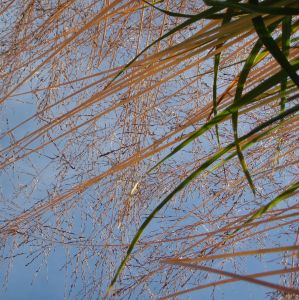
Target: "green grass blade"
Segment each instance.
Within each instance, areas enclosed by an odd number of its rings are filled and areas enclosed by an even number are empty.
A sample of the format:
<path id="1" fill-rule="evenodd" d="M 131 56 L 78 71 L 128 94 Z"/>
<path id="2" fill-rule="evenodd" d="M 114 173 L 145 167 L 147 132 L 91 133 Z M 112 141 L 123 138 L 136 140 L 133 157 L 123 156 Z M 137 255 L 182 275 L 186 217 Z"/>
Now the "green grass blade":
<path id="1" fill-rule="evenodd" d="M 158 1 L 154 3 L 151 3 L 145 0 L 141 0 L 144 2 L 148 5 L 165 14 L 172 17 L 188 18 L 192 18 L 196 16 L 197 15 L 191 14 L 184 14 L 176 12 L 169 11 L 158 7 L 153 4 L 155 4 L 160 3 L 165 1 Z M 209 15 L 203 18 L 206 19 L 221 19 L 225 18 L 227 14 L 226 13 L 222 13 L 216 14 L 217 13 Z M 242 12 L 238 13 L 234 13 L 234 12 L 230 15 L 235 16 L 239 16 L 245 13 Z"/>
<path id="2" fill-rule="evenodd" d="M 249 142 L 244 145 L 241 146 L 241 150 L 245 150 L 250 147 L 255 143 L 260 140 L 271 132 L 277 129 L 277 128 L 282 125 L 280 123 L 279 126 L 276 126 L 265 131 L 257 137 L 253 139 Z M 234 152 L 225 158 L 220 162 L 213 167 L 213 168 L 209 170 L 209 173 L 213 172 L 221 166 L 223 165 L 234 157 L 238 155 L 237 151 L 234 151 Z"/>
<path id="3" fill-rule="evenodd" d="M 256 219 L 260 217 L 268 211 L 277 205 L 282 201 L 289 198 L 290 197 L 294 194 L 299 187 L 299 182 L 296 182 L 290 186 L 282 193 L 273 200 L 271 201 L 266 205 L 262 207 L 255 213 L 246 221 L 238 228 L 233 231 L 233 232 L 229 234 L 229 238 L 233 237 L 231 236 L 233 235 L 239 231 L 246 225 L 250 223 Z"/>
<path id="4" fill-rule="evenodd" d="M 253 89 L 242 96 L 240 100 L 232 104 L 214 117 L 197 130 L 188 138 L 176 147 L 167 155 L 148 171 L 147 174 L 151 172 L 168 159 L 179 151 L 185 147 L 198 137 L 200 136 L 216 125 L 225 120 L 227 116 L 231 115 L 236 112 L 241 108 L 258 100 L 254 99 L 269 89 L 276 85 L 280 82 L 282 76 L 285 76 L 286 73 L 285 70 L 281 70 L 270 77 Z M 299 59 L 293 62 L 293 66 L 297 71 L 299 68 Z"/>
<path id="5" fill-rule="evenodd" d="M 221 53 L 219 53 L 215 55 L 214 60 L 214 69 L 213 88 L 213 113 L 215 117 L 217 114 L 217 91 L 218 75 Z M 216 132 L 216 136 L 219 147 L 220 147 L 220 141 L 218 124 L 216 124 L 215 128 Z"/>
<path id="6" fill-rule="evenodd" d="M 248 57 L 241 72 L 240 77 L 238 81 L 234 102 L 238 102 L 242 95 L 244 87 L 246 81 L 250 71 L 256 61 L 259 61 L 259 57 L 258 54 L 261 49 L 263 44 L 260 38 L 256 43 Z M 234 138 L 236 143 L 236 148 L 238 153 L 238 157 L 244 173 L 250 186 L 253 193 L 255 194 L 255 189 L 253 181 L 248 170 L 246 162 L 243 154 L 240 148 L 238 141 L 238 112 L 232 114 L 232 125 L 234 134 Z M 280 22 L 280 20 L 269 27 L 269 32 L 272 32 Z M 285 76 L 286 80 L 288 78 Z M 290 17 L 285 17 L 288 18 Z"/>
<path id="7" fill-rule="evenodd" d="M 283 19 L 282 24 L 282 51 L 285 56 L 288 58 L 291 41 L 292 21 L 292 17 L 288 16 Z M 285 96 L 287 85 L 287 77 L 283 77 L 281 83 L 281 102 L 280 104 L 282 112 L 285 108 L 286 96 Z"/>
<path id="8" fill-rule="evenodd" d="M 256 17 L 252 19 L 253 24 L 258 35 L 267 49 L 287 73 L 297 86 L 299 87 L 299 77 L 294 69 L 289 62 L 287 58 L 283 52 L 281 52 L 278 46 L 275 42 L 274 40 L 269 33 L 269 32 L 266 27 L 262 17 Z M 254 3 L 258 3 L 258 1 L 256 0 L 250 0 L 250 2 Z"/>
<path id="9" fill-rule="evenodd" d="M 221 166 L 230 160 L 237 155 L 237 151 L 235 151 L 218 164 L 213 167 L 209 172 L 213 172 L 214 171 Z M 268 134 L 272 131 L 275 130 L 280 127 L 283 126 L 283 120 L 281 120 L 281 122 L 278 127 L 274 127 L 266 131 L 261 135 L 258 138 L 259 141 L 262 137 L 263 137 Z M 248 148 L 256 142 L 258 142 L 257 141 L 254 137 L 251 142 L 247 143 L 244 145 L 240 146 L 242 151 L 247 149 Z M 290 97 L 296 99 L 298 98 L 298 95 L 294 96 Z"/>
<path id="10" fill-rule="evenodd" d="M 156 6 L 152 3 L 149 2 L 145 0 L 141 0 L 144 2 L 148 5 L 165 14 L 172 17 L 188 18 L 192 18 L 196 15 L 189 14 L 185 14 L 173 12 L 166 10 L 160 8 Z"/>
<path id="11" fill-rule="evenodd" d="M 218 75 L 220 62 L 221 56 L 221 52 L 220 52 L 214 56 L 214 69 L 213 88 L 213 111 L 215 117 L 217 114 L 217 91 Z M 233 10 L 232 9 L 228 9 L 224 17 L 222 22 L 222 26 L 225 24 L 229 23 L 232 18 L 233 14 Z M 220 141 L 218 125 L 215 126 L 217 140 L 218 142 L 219 148 L 220 146 Z M 222 47 L 224 43 L 220 43 L 222 44 L 217 45 L 216 50 Z"/>
<path id="12" fill-rule="evenodd" d="M 108 289 L 108 294 L 110 293 L 120 274 L 124 268 L 133 250 L 145 229 L 155 216 L 175 195 L 186 187 L 191 181 L 197 177 L 217 160 L 222 156 L 228 152 L 235 147 L 235 142 L 233 142 L 220 150 L 210 158 L 203 163 L 200 167 L 193 172 L 183 181 L 162 201 L 151 213 L 142 224 L 138 230 L 131 243 L 124 258 L 118 268 L 112 280 Z M 286 117 L 297 112 L 299 109 L 299 104 L 292 108 L 287 110 L 283 112 L 271 119 L 258 126 L 245 135 L 240 138 L 240 141 L 243 141 L 249 138 L 253 135 L 260 132 L 274 123 L 281 120 Z M 254 139 L 257 141 L 260 139 L 258 137 L 263 137 L 265 133 L 260 133 L 259 136 Z M 252 144 L 252 141 L 248 142 Z"/>
<path id="13" fill-rule="evenodd" d="M 254 66 L 255 62 L 259 59 L 258 55 L 263 45 L 262 41 L 258 40 L 251 51 L 246 61 L 240 74 L 235 94 L 234 103 L 237 103 L 241 99 L 245 83 L 252 67 Z M 243 154 L 238 140 L 238 111 L 232 114 L 232 123 L 234 138 L 236 144 L 236 148 L 239 160 L 243 171 L 251 189 L 254 195 L 255 193 L 255 187 L 251 176 L 249 171 Z M 278 22 L 271 25 L 270 31 L 274 30 L 278 24 Z"/>
<path id="14" fill-rule="evenodd" d="M 261 216 L 268 211 L 277 205 L 282 201 L 290 197 L 299 187 L 299 182 L 296 182 L 296 183 L 292 185 L 288 188 L 282 193 L 273 200 L 266 205 L 261 208 L 247 220 L 244 224 L 247 224 L 252 221 Z"/>
<path id="15" fill-rule="evenodd" d="M 274 7 L 269 6 L 269 2 L 274 2 L 275 4 L 275 1 L 265 1 L 261 4 L 255 3 L 246 4 L 242 3 L 237 3 L 233 1 L 222 1 L 208 0 L 204 0 L 205 4 L 209 6 L 223 8 L 231 8 L 236 9 L 249 13 L 259 13 L 273 15 L 297 15 L 299 14 L 298 3 L 294 2 L 296 6 L 294 7 Z"/>

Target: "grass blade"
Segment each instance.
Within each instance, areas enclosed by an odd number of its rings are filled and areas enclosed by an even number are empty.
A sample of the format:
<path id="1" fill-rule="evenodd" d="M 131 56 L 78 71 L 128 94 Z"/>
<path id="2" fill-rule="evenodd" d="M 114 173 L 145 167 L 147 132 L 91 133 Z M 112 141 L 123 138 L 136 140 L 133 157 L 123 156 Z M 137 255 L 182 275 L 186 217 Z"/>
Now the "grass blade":
<path id="1" fill-rule="evenodd" d="M 155 4 L 160 3 L 165 1 L 156 1 L 155 3 L 151 3 L 145 0 L 141 0 L 144 2 L 148 5 L 165 14 L 172 17 L 188 18 L 192 18 L 196 16 L 193 14 L 184 14 L 170 11 L 162 9 L 154 5 Z M 219 13 L 217 14 L 213 14 L 206 17 L 203 18 L 205 19 L 221 19 L 225 18 L 226 14 L 227 13 Z M 245 14 L 241 12 L 239 13 L 233 13 L 230 15 L 234 16 L 238 16 L 243 14 Z"/>
<path id="2" fill-rule="evenodd" d="M 237 103 L 241 98 L 245 83 L 251 69 L 255 62 L 259 52 L 263 45 L 260 39 L 254 46 L 245 63 L 239 78 L 238 82 L 235 96 L 234 103 Z M 234 139 L 235 140 L 237 153 L 241 166 L 254 195 L 255 193 L 255 187 L 252 179 L 247 167 L 247 165 L 239 143 L 238 130 L 238 110 L 232 114 L 232 123 Z"/>
<path id="3" fill-rule="evenodd" d="M 193 140 L 202 135 L 217 124 L 225 120 L 226 117 L 236 112 L 241 108 L 251 103 L 258 101 L 255 98 L 274 86 L 280 82 L 282 76 L 285 76 L 286 73 L 285 70 L 281 70 L 263 82 L 240 98 L 240 100 L 232 104 L 221 112 L 219 113 L 213 118 L 197 130 L 188 138 L 176 147 L 167 155 L 148 171 L 147 174 L 151 172 L 164 162 L 193 141 Z M 299 58 L 293 64 L 295 70 L 299 70 Z"/>
<path id="4" fill-rule="evenodd" d="M 299 77 L 294 69 L 289 62 L 285 54 L 281 52 L 279 48 L 269 33 L 269 32 L 266 27 L 262 17 L 259 16 L 252 19 L 253 24 L 258 35 L 267 49 L 287 73 L 297 86 L 299 87 Z M 258 0 L 250 0 L 250 2 L 257 4 L 258 4 Z"/>
<path id="5" fill-rule="evenodd" d="M 294 2 L 297 6 L 298 7 L 274 7 L 269 6 L 269 2 L 278 2 L 276 1 L 264 1 L 263 3 L 259 4 L 255 2 L 248 4 L 241 3 L 237 3 L 233 1 L 222 1 L 208 0 L 204 0 L 205 3 L 209 6 L 217 7 L 222 8 L 229 8 L 238 9 L 245 12 L 250 13 L 259 13 L 273 15 L 297 15 L 299 14 L 298 3 Z"/>
<path id="6" fill-rule="evenodd" d="M 196 15 L 189 14 L 185 14 L 173 12 L 166 10 L 160 8 L 149 2 L 145 0 L 141 0 L 144 2 L 148 5 L 161 12 L 167 15 L 173 17 L 188 18 L 192 18 Z"/>
<path id="7" fill-rule="evenodd" d="M 285 56 L 288 57 L 290 46 L 291 40 L 290 42 L 291 35 L 292 21 L 292 17 L 288 16 L 284 18 L 282 22 L 282 51 Z M 286 97 L 285 94 L 287 86 L 287 77 L 283 77 L 281 83 L 281 102 L 280 104 L 282 112 L 285 108 Z"/>
<path id="8" fill-rule="evenodd" d="M 213 88 L 213 111 L 215 117 L 217 114 L 217 92 L 218 74 L 221 56 L 221 52 L 220 52 L 214 56 L 214 69 Z M 229 23 L 232 18 L 233 11 L 232 9 L 228 9 L 223 19 L 222 24 L 223 25 L 227 23 Z M 218 142 L 219 148 L 220 146 L 220 139 L 219 134 L 218 125 L 215 126 L 217 140 Z M 216 47 L 216 50 L 222 47 L 223 46 L 223 42 Z"/>
<path id="9" fill-rule="evenodd" d="M 289 198 L 289 197 L 293 196 L 296 191 L 299 187 L 299 182 L 296 182 L 287 188 L 284 192 L 277 196 L 274 200 L 270 201 L 267 205 L 263 206 L 238 228 L 233 231 L 233 232 L 229 234 L 229 238 L 233 237 L 231 236 L 233 235 L 242 229 L 244 225 L 250 223 L 256 219 L 260 217 L 268 211 L 277 205 L 282 201 Z"/>
<path id="10" fill-rule="evenodd" d="M 252 67 L 259 59 L 263 57 L 263 54 L 258 57 L 258 54 L 261 49 L 263 45 L 262 41 L 258 40 L 254 46 L 247 59 L 240 74 L 235 94 L 234 103 L 237 103 L 241 99 L 245 83 Z M 239 160 L 243 171 L 251 189 L 254 195 L 255 193 L 255 187 L 247 166 L 243 153 L 242 153 L 238 139 L 238 111 L 232 114 L 232 123 L 234 138 L 236 144 L 236 148 Z M 270 31 L 274 30 L 278 24 L 278 21 L 270 27 Z"/>

